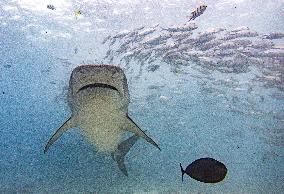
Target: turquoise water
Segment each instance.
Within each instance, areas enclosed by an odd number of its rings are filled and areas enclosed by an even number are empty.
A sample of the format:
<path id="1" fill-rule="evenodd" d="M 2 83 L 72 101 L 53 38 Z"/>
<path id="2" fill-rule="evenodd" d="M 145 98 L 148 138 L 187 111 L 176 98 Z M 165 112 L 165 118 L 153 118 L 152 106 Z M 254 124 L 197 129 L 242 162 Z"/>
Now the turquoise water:
<path id="1" fill-rule="evenodd" d="M 43 153 L 44 147 L 51 135 L 70 115 L 70 110 L 67 104 L 66 94 L 70 73 L 77 65 L 103 62 L 108 46 L 101 44 L 103 38 L 125 29 L 130 30 L 142 26 L 148 27 L 158 24 L 165 27 L 184 23 L 190 10 L 198 6 L 201 2 L 175 1 L 88 1 L 24 1 L 0 1 L 0 111 L 1 134 L 0 139 L 0 193 L 167 193 L 283 193 L 283 179 L 283 149 L 284 103 L 283 78 L 283 58 L 277 67 L 277 75 L 272 72 L 267 76 L 278 76 L 278 82 L 272 81 L 266 84 L 258 78 L 268 74 L 260 68 L 250 65 L 250 71 L 243 73 L 221 73 L 217 71 L 201 72 L 197 66 L 182 67 L 182 73 L 173 73 L 172 66 L 157 60 L 160 69 L 153 72 L 145 69 L 139 74 L 140 63 L 134 61 L 130 62 L 131 68 L 125 69 L 131 98 L 129 114 L 161 147 L 161 152 L 141 138 L 125 158 L 129 176 L 124 176 L 119 170 L 109 154 L 98 153 L 94 146 L 88 144 L 77 129 L 70 130 L 58 140 L 47 154 Z M 205 13 L 196 20 L 200 33 L 209 27 L 219 27 L 231 29 L 241 26 L 246 26 L 260 33 L 283 32 L 283 1 L 233 1 L 218 0 L 206 2 L 208 8 Z M 224 163 L 228 169 L 228 174 L 222 182 L 215 184 L 204 184 L 186 176 L 182 183 L 179 162 L 185 167 L 200 157 L 212 157 Z M 46 9 L 47 4 L 53 4 L 57 10 Z M 119 60 L 119 55 L 113 64 L 124 66 Z M 283 39 L 276 39 L 275 44 L 283 45 Z M 74 15 L 79 9 L 83 14 L 79 16 Z"/>

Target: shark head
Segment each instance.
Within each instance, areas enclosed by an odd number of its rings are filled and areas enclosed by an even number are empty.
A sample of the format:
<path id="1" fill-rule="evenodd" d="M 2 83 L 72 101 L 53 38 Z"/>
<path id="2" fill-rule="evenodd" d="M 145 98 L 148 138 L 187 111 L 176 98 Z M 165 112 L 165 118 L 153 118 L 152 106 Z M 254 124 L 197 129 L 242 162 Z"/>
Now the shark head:
<path id="1" fill-rule="evenodd" d="M 121 129 L 124 124 L 124 118 L 127 113 L 129 102 L 129 95 L 126 77 L 123 71 L 120 67 L 108 65 L 82 65 L 77 67 L 72 71 L 69 83 L 69 105 L 72 111 L 73 118 L 76 120 L 78 126 L 81 130 L 81 132 L 91 144 L 95 145 L 99 151 L 114 151 L 119 143 L 123 130 Z"/>
<path id="2" fill-rule="evenodd" d="M 76 67 L 72 72 L 69 83 L 69 94 L 72 96 L 76 96 L 77 93 L 81 90 L 89 86 L 105 87 L 110 88 L 116 90 L 125 98 L 129 99 L 129 95 L 128 90 L 126 77 L 123 71 L 120 67 L 116 66 L 108 65 L 83 65 Z"/>
<path id="3" fill-rule="evenodd" d="M 82 65 L 75 68 L 72 72 L 70 78 L 69 84 L 68 101 L 72 111 L 78 107 L 78 103 L 82 103 L 83 99 L 84 93 L 82 97 L 81 92 L 83 91 L 87 91 L 92 89 L 101 90 L 103 92 L 97 92 L 98 94 L 102 94 L 102 96 L 104 92 L 102 90 L 106 89 L 108 91 L 113 91 L 118 99 L 119 103 L 126 114 L 129 101 L 129 94 L 126 76 L 121 68 L 117 66 L 109 65 Z M 111 95 L 104 95 L 105 98 L 107 96 L 115 98 Z"/>

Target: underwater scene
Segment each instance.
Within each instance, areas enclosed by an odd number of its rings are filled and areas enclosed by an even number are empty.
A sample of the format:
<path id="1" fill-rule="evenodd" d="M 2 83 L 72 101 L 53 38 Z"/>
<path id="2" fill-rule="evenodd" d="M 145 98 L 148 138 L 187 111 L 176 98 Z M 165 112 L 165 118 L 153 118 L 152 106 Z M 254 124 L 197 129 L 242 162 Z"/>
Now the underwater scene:
<path id="1" fill-rule="evenodd" d="M 139 194 L 209 194 L 213 193 L 256 194 L 279 194 L 284 192 L 284 0 L 193 0 L 50 0 L 0 0 L 0 7 L 0 189 L 0 194 L 54 193 Z"/>

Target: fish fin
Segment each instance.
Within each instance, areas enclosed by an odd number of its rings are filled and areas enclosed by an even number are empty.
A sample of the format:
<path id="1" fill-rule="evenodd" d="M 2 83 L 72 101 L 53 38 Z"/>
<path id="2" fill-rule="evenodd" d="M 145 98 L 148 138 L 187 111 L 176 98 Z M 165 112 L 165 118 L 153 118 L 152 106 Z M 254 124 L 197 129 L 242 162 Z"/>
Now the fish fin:
<path id="1" fill-rule="evenodd" d="M 128 176 L 128 174 L 124 161 L 124 157 L 120 157 L 121 155 L 117 156 L 116 155 L 116 160 L 119 168 L 125 176 Z"/>
<path id="2" fill-rule="evenodd" d="M 152 144 L 160 150 L 161 150 L 157 143 L 144 133 L 133 120 L 127 115 L 125 130 L 127 130 L 134 133 L 140 137 L 144 138 L 147 141 Z"/>
<path id="3" fill-rule="evenodd" d="M 180 162 L 180 166 L 182 174 L 182 182 L 183 180 L 183 179 L 185 172 Z"/>
<path id="4" fill-rule="evenodd" d="M 115 156 L 114 153 L 111 153 L 111 156 L 113 160 L 115 160 Z"/>
<path id="5" fill-rule="evenodd" d="M 118 150 L 125 156 L 133 145 L 136 143 L 139 138 L 140 137 L 136 134 L 123 141 L 118 145 Z"/>
<path id="6" fill-rule="evenodd" d="M 121 142 L 118 146 L 117 150 L 113 153 L 111 154 L 113 159 L 117 162 L 119 169 L 122 171 L 124 175 L 128 176 L 128 174 L 125 165 L 124 160 L 125 156 L 131 148 L 136 142 L 139 138 L 139 136 L 135 134 L 129 138 Z"/>
<path id="7" fill-rule="evenodd" d="M 55 141 L 61 137 L 64 132 L 65 132 L 70 128 L 76 127 L 74 125 L 74 121 L 71 116 L 59 129 L 55 132 L 49 140 L 45 147 L 44 152 L 45 153 L 47 152 L 49 148 Z"/>

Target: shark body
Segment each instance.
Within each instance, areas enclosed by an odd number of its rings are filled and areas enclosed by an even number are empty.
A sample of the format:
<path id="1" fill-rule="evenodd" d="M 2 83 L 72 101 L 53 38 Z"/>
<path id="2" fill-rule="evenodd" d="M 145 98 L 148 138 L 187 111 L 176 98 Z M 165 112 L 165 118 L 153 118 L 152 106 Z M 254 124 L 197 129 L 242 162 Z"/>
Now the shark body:
<path id="1" fill-rule="evenodd" d="M 83 65 L 75 68 L 72 72 L 69 83 L 68 98 L 68 103 L 71 109 L 71 116 L 54 134 L 49 140 L 44 151 L 46 153 L 50 146 L 68 130 L 68 129 L 77 127 L 80 128 L 83 135 L 90 143 L 95 145 L 98 151 L 108 152 L 112 154 L 113 158 L 117 161 L 119 169 L 126 175 L 128 175 L 124 162 L 124 157 L 137 140 L 141 137 L 159 149 L 159 146 L 135 124 L 133 120 L 128 115 L 128 107 L 130 100 L 126 76 L 120 67 L 108 65 Z M 121 135 L 127 131 L 134 133 L 133 136 L 121 142 Z"/>

